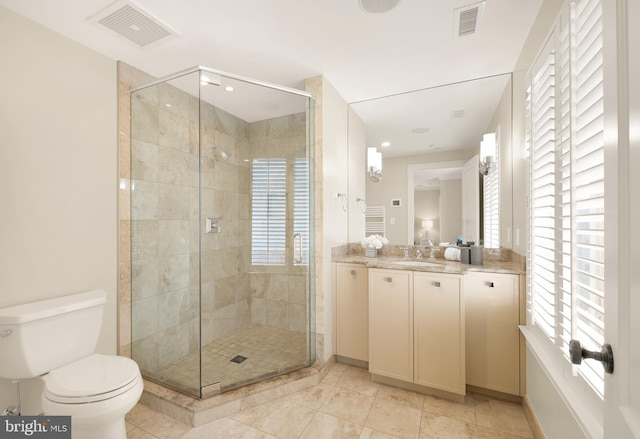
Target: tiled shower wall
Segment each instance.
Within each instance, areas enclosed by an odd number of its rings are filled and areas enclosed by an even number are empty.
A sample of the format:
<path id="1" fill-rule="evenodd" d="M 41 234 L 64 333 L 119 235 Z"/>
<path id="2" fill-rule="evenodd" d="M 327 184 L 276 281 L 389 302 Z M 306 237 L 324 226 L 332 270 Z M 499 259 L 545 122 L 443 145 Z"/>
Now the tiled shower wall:
<path id="1" fill-rule="evenodd" d="M 127 89 L 153 79 L 123 63 L 119 63 L 120 98 L 120 314 L 120 353 L 130 356 L 130 343 L 134 344 L 142 369 L 155 370 L 197 349 L 198 313 L 198 136 L 202 136 L 201 200 L 203 217 L 221 217 L 221 231 L 217 234 L 202 234 L 202 344 L 232 332 L 249 322 L 304 332 L 307 324 L 305 275 L 301 272 L 294 275 L 268 270 L 250 275 L 250 157 L 286 157 L 303 156 L 306 139 L 305 115 L 301 114 L 249 124 L 206 103 L 200 106 L 201 125 L 199 125 L 198 99 L 167 84 L 162 84 L 136 93 L 130 108 Z M 214 142 L 232 155 L 224 162 L 207 146 Z M 134 112 L 142 123 L 129 130 L 129 112 Z M 132 329 L 129 322 L 132 307 L 136 315 Z M 129 201 L 132 193 L 135 201 L 129 218 Z M 134 242 L 129 241 L 131 227 L 134 231 Z M 129 262 L 133 273 L 133 283 L 129 272 Z M 135 157 L 129 168 L 130 156 Z"/>

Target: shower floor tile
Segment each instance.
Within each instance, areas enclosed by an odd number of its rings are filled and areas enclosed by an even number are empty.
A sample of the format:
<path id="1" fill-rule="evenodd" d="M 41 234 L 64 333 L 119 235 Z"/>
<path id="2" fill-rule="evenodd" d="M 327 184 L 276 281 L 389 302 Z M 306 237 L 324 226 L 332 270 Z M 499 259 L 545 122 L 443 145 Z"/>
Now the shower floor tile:
<path id="1" fill-rule="evenodd" d="M 219 383 L 224 390 L 246 384 L 283 371 L 306 365 L 307 361 L 307 335 L 303 333 L 259 325 L 247 325 L 231 334 L 220 338 L 202 347 L 202 386 Z M 194 394 L 199 394 L 199 371 L 200 356 L 195 352 L 163 368 L 151 373 L 145 371 L 145 376 L 180 390 Z M 240 363 L 230 361 L 237 356 L 247 357 Z"/>

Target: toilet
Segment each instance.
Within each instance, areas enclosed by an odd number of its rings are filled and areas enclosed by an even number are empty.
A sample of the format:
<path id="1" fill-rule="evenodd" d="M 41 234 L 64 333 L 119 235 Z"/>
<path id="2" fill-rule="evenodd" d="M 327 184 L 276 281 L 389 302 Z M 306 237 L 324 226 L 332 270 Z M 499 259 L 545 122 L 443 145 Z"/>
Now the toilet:
<path id="1" fill-rule="evenodd" d="M 15 380 L 38 378 L 44 383 L 41 399 L 42 410 L 46 415 L 71 417 L 73 439 L 126 439 L 125 414 L 135 406 L 143 391 L 143 381 L 137 364 L 130 358 L 94 353 L 101 328 L 107 292 L 100 290 L 93 291 L 0 309 L 0 378 Z"/>

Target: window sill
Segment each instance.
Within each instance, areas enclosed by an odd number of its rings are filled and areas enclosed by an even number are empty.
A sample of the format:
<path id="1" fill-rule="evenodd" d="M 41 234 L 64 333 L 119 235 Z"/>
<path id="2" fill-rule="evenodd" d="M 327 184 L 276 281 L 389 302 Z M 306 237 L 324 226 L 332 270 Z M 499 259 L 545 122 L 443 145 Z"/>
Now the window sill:
<path id="1" fill-rule="evenodd" d="M 547 340 L 535 329 L 524 325 L 520 325 L 519 329 L 524 336 L 528 347 L 567 408 L 573 415 L 577 423 L 583 431 L 586 437 L 597 439 L 601 439 L 604 437 L 603 426 L 593 414 L 593 412 L 590 408 L 578 394 L 571 383 L 566 380 L 559 365 L 559 356 L 553 355 L 549 351 Z M 601 416 L 603 415 L 604 409 L 604 402 L 602 406 Z"/>

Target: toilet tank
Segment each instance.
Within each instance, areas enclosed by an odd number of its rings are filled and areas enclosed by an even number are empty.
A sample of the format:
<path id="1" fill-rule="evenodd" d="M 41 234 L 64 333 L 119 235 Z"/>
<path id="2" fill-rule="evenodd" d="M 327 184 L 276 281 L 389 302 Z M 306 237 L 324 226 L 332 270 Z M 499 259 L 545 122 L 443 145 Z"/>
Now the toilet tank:
<path id="1" fill-rule="evenodd" d="M 101 289 L 92 291 L 0 309 L 0 378 L 9 379 L 23 379 L 35 377 L 94 353 L 102 324 L 106 293 Z"/>

